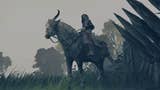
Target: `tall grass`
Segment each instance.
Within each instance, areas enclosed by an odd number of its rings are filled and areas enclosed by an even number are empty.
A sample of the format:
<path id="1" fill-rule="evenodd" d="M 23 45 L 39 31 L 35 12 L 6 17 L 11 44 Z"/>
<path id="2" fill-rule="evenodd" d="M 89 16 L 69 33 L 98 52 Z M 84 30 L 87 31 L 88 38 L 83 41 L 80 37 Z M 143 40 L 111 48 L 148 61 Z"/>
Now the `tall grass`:
<path id="1" fill-rule="evenodd" d="M 131 77 L 129 81 L 126 78 L 125 73 L 119 72 L 107 72 L 105 76 L 104 80 L 97 80 L 97 76 L 95 73 L 89 72 L 85 72 L 83 76 L 82 76 L 77 72 L 76 71 L 73 75 L 73 77 L 70 82 L 69 78 L 65 76 L 52 76 L 40 74 L 36 75 L 37 74 L 19 74 L 11 73 L 6 77 L 3 75 L 1 75 L 0 80 L 0 90 L 144 90 L 141 88 L 148 88 L 152 82 L 146 80 L 147 84 L 141 85 L 140 82 L 136 82 L 136 80 L 133 81 L 135 78 Z M 81 82 L 81 78 L 83 78 L 84 82 L 84 87 L 82 87 L 80 86 Z M 71 89 L 67 89 L 70 85 Z M 131 83 L 132 83 L 132 85 L 128 84 Z M 154 88 L 152 87 L 150 87 L 150 88 Z M 144 86 L 145 85 L 147 86 Z"/>

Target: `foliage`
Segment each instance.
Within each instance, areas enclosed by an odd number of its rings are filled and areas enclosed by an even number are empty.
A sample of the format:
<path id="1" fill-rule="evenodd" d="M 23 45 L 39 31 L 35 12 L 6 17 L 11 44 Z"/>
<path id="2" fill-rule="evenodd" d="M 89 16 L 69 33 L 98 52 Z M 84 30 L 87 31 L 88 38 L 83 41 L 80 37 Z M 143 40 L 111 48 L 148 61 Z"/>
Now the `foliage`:
<path id="1" fill-rule="evenodd" d="M 132 23 L 129 22 L 119 15 L 115 14 L 115 15 L 124 27 L 123 29 L 120 25 L 115 24 L 115 25 L 123 37 L 124 37 L 125 41 L 123 48 L 123 51 L 124 53 L 122 57 L 123 62 L 127 69 L 128 75 L 126 76 L 131 77 L 137 79 L 141 81 L 145 77 L 153 80 L 157 87 L 160 85 L 160 71 L 159 73 L 160 65 L 160 54 L 159 56 L 160 50 L 160 25 L 159 27 L 160 22 L 160 18 L 156 15 L 138 0 L 127 0 L 131 7 L 136 11 L 139 16 L 136 15 L 129 11 L 125 9 L 122 9 L 129 18 L 131 22 Z M 158 10 L 160 5 L 160 1 L 158 0 L 149 0 Z"/>
<path id="2" fill-rule="evenodd" d="M 85 86 L 83 87 L 80 86 L 81 77 L 82 77 L 79 73 L 80 72 L 74 72 L 73 77 L 73 79 L 71 79 L 71 83 L 69 82 L 69 78 L 65 76 L 48 76 L 41 74 L 37 75 L 33 74 L 21 74 L 11 73 L 6 77 L 3 75 L 1 76 L 0 81 L 0 90 L 68 90 L 68 87 L 71 86 L 72 90 L 107 90 L 105 89 L 114 90 L 137 90 L 139 87 L 139 90 L 142 90 L 146 88 L 154 88 L 152 81 L 147 79 L 145 80 L 140 81 L 136 81 L 133 77 L 133 79 L 130 79 L 126 78 L 125 73 L 117 70 L 118 71 L 112 72 L 107 72 L 105 76 L 104 80 L 96 80 L 97 76 L 95 73 L 89 72 L 85 72 L 83 78 L 84 78 L 85 82 L 84 81 Z M 139 84 L 140 83 L 142 84 Z"/>
<path id="3" fill-rule="evenodd" d="M 122 52 L 123 39 L 121 35 L 118 31 L 115 25 L 114 26 L 114 21 L 110 20 L 109 21 L 104 23 L 104 29 L 103 27 L 102 32 L 104 33 L 99 36 L 97 36 L 98 38 L 99 39 L 106 42 L 108 46 L 108 48 L 110 52 L 110 53 L 112 56 L 112 58 L 116 59 L 118 55 L 120 55 Z"/>
<path id="4" fill-rule="evenodd" d="M 59 75 L 63 73 L 62 64 L 64 64 L 65 61 L 64 56 L 57 51 L 52 47 L 53 48 L 50 48 L 46 49 L 42 48 L 38 50 L 36 56 L 35 55 L 35 60 L 36 64 L 33 65 L 33 68 L 39 68 L 39 71 L 36 71 L 37 74 L 38 72 L 41 73 L 48 75 Z"/>
<path id="5" fill-rule="evenodd" d="M 0 53 L 0 74 L 5 72 L 10 65 L 11 67 L 11 60 L 7 55 L 6 57 L 2 55 L 4 54 L 1 52 Z"/>

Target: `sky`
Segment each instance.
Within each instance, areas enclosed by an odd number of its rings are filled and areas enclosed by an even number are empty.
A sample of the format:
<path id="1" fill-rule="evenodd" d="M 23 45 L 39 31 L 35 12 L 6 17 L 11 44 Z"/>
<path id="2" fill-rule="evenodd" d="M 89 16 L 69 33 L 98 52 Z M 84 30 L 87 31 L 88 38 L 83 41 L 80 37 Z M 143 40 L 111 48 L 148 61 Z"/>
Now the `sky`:
<path id="1" fill-rule="evenodd" d="M 121 9 L 121 8 L 125 8 L 135 13 L 133 9 L 129 6 L 126 0 L 0 0 L 0 52 L 3 52 L 5 56 L 9 56 L 12 60 L 12 64 L 13 64 L 10 68 L 10 70 L 15 70 L 21 72 L 31 72 L 33 71 L 32 66 L 35 62 L 34 63 L 36 53 L 39 48 L 48 48 L 53 46 L 53 44 L 48 40 L 44 38 L 45 32 L 45 25 L 48 19 L 52 18 L 56 15 L 57 11 L 55 10 L 60 9 L 61 13 L 59 17 L 61 21 L 65 22 L 70 25 L 77 29 L 81 28 L 81 14 L 85 13 L 89 15 L 90 18 L 95 25 L 95 32 L 98 34 L 103 27 L 104 22 L 105 22 L 111 19 L 119 23 L 118 21 L 113 14 L 113 13 L 117 13 L 127 19 L 126 15 L 124 13 Z M 152 10 L 157 13 L 157 10 L 147 1 L 149 0 L 139 0 Z"/>

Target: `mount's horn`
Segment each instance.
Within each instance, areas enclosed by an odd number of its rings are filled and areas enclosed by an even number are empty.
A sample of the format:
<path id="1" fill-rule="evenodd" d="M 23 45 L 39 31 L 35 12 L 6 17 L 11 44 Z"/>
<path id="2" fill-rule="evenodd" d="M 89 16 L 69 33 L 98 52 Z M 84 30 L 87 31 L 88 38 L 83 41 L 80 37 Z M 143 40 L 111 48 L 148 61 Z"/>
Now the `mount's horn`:
<path id="1" fill-rule="evenodd" d="M 53 19 L 53 20 L 57 19 L 57 18 L 60 14 L 60 10 L 57 9 L 58 13 L 57 14 Z"/>

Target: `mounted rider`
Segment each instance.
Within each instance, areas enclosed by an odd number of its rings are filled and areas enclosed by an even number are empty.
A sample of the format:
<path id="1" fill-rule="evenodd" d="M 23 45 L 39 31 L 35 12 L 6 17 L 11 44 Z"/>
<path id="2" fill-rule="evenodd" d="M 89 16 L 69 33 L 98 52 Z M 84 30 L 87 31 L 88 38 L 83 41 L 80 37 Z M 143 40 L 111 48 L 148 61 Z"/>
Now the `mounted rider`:
<path id="1" fill-rule="evenodd" d="M 82 24 L 82 28 L 80 34 L 81 32 L 82 38 L 82 44 L 85 50 L 86 50 L 87 56 L 94 55 L 93 47 L 94 43 L 92 37 L 92 32 L 95 27 L 92 23 L 87 14 L 82 14 L 81 16 Z"/>

